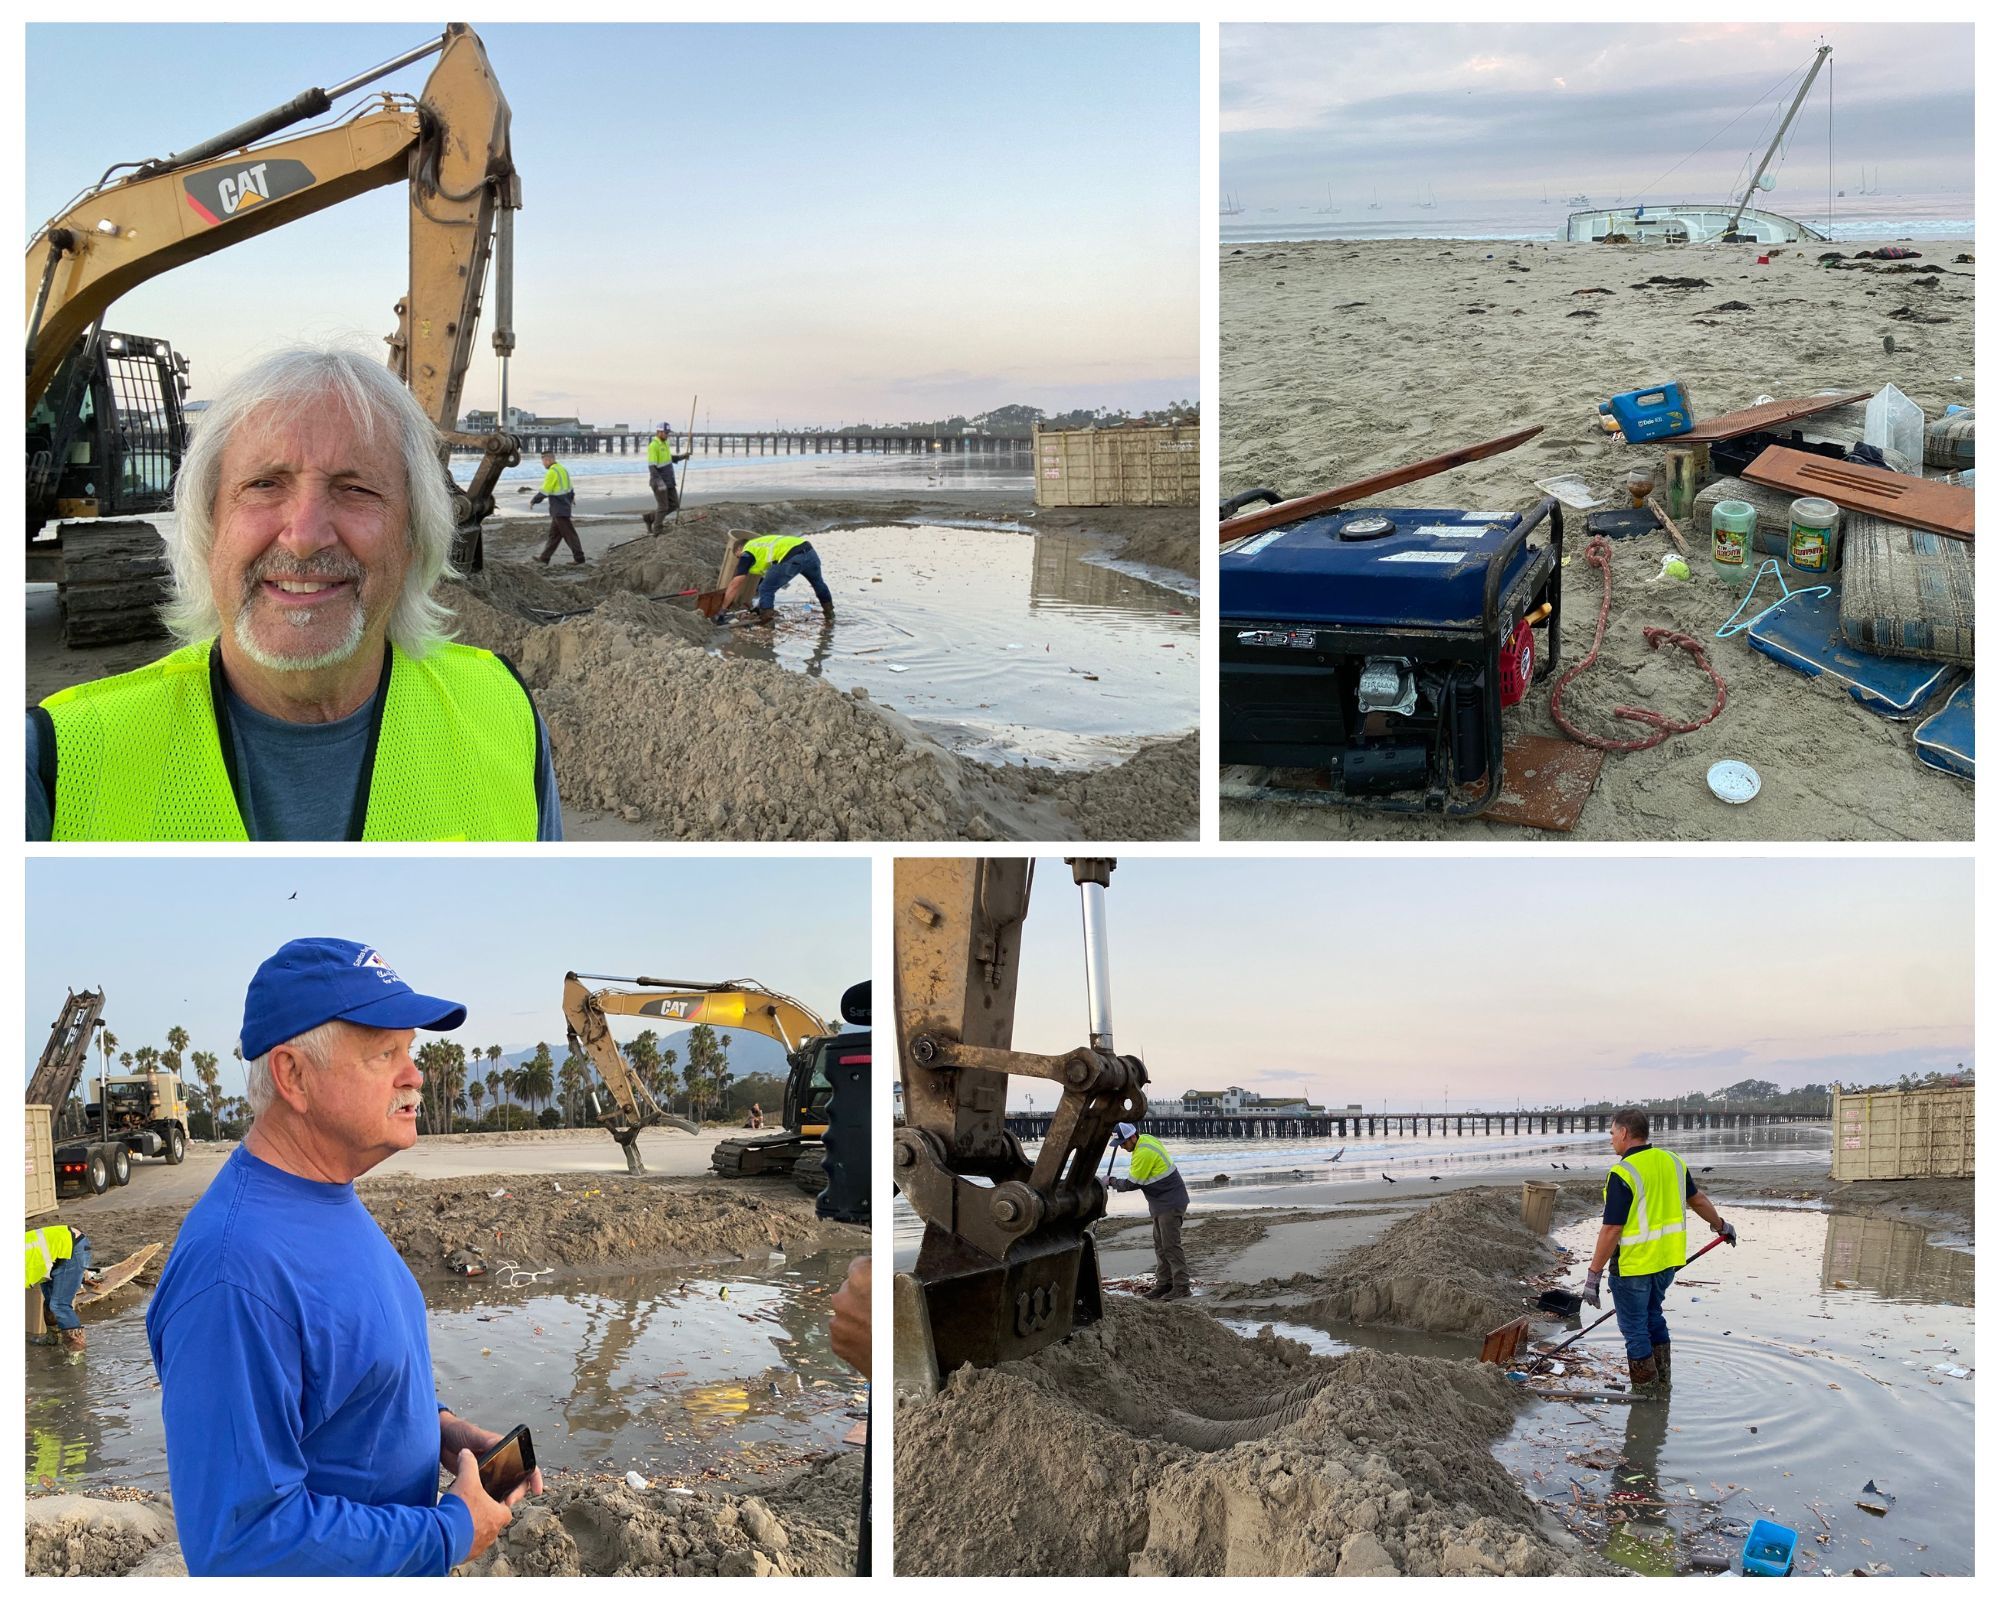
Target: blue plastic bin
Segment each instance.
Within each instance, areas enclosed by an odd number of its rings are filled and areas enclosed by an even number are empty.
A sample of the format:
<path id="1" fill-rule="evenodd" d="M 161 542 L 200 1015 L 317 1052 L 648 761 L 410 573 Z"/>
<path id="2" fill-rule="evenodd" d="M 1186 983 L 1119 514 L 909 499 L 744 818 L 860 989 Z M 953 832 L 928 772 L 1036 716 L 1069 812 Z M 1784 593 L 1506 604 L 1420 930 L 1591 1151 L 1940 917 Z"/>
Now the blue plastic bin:
<path id="1" fill-rule="evenodd" d="M 1798 1534 L 1795 1530 L 1760 1518 L 1753 1526 L 1743 1548 L 1741 1560 L 1743 1575 L 1775 1577 L 1791 1575 L 1798 1542 Z"/>

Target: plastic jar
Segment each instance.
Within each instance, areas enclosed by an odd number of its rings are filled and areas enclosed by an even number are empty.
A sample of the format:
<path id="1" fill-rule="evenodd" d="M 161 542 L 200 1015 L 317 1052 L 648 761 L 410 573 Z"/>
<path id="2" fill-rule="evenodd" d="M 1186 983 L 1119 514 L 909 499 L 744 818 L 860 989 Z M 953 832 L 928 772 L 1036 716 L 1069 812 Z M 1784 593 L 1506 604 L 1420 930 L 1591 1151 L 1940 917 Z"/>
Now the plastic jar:
<path id="1" fill-rule="evenodd" d="M 1715 503 L 1711 511 L 1711 561 L 1716 577 L 1726 584 L 1739 587 L 1748 582 L 1754 565 L 1752 558 L 1757 516 L 1754 506 L 1745 501 L 1724 499 Z"/>
<path id="2" fill-rule="evenodd" d="M 1819 576 L 1829 575 L 1838 564 L 1838 540 L 1839 508 L 1827 500 L 1815 497 L 1802 497 L 1792 502 L 1786 549 L 1787 566 L 1798 572 Z"/>

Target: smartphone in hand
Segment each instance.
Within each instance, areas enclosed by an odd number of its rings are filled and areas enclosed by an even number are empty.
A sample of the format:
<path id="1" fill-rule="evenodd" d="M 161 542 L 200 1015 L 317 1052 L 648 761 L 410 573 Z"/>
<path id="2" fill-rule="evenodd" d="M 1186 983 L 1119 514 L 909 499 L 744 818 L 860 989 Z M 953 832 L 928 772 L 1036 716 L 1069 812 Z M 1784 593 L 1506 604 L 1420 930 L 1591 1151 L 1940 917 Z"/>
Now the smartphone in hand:
<path id="1" fill-rule="evenodd" d="M 513 1429 L 479 1460 L 478 1467 L 482 1488 L 491 1499 L 502 1500 L 535 1471 L 536 1463 L 530 1431 L 525 1424 Z"/>

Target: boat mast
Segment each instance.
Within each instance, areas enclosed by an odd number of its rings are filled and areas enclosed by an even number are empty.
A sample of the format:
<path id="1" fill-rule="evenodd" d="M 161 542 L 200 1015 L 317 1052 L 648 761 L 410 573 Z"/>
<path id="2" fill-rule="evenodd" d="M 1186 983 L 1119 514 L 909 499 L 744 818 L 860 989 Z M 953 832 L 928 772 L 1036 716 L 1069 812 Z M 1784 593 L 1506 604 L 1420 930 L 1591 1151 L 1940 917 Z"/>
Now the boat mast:
<path id="1" fill-rule="evenodd" d="M 1773 159 L 1827 57 L 1831 54 L 1832 46 L 1820 45 L 1815 59 L 1776 134 L 1750 181 L 1745 193 L 1724 231 L 1725 236 L 1736 232 L 1743 212 L 1749 205 L 1765 172 Z"/>

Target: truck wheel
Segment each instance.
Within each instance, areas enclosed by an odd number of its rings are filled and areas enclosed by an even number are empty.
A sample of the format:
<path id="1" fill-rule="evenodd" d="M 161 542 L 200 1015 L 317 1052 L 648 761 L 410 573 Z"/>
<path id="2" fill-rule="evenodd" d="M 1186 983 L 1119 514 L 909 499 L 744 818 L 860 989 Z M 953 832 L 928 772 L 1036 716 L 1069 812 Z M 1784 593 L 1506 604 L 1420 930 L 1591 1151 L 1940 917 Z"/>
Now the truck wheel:
<path id="1" fill-rule="evenodd" d="M 103 1195 L 110 1185 L 110 1169 L 104 1152 L 100 1147 L 90 1150 L 87 1163 L 86 1182 L 92 1194 Z"/>
<path id="2" fill-rule="evenodd" d="M 110 1157 L 110 1182 L 113 1187 L 122 1187 L 129 1183 L 132 1172 L 132 1159 L 129 1147 L 121 1144 L 114 1148 Z"/>
<path id="3" fill-rule="evenodd" d="M 169 1129 L 166 1142 L 165 1159 L 170 1164 L 180 1164 L 185 1158 L 185 1136 L 178 1126 Z"/>

